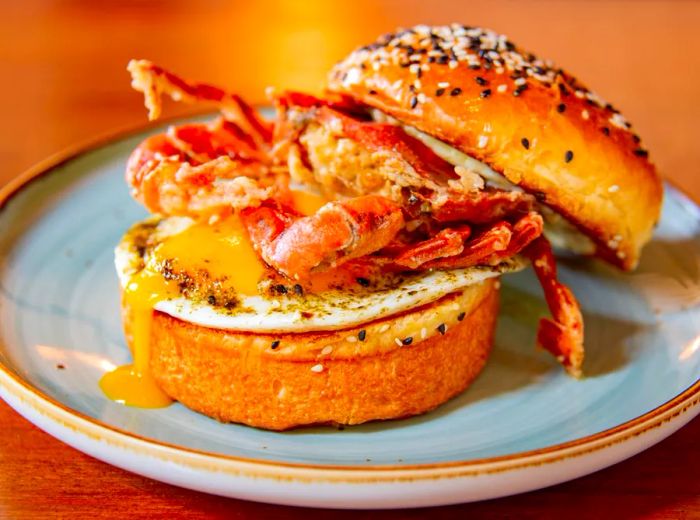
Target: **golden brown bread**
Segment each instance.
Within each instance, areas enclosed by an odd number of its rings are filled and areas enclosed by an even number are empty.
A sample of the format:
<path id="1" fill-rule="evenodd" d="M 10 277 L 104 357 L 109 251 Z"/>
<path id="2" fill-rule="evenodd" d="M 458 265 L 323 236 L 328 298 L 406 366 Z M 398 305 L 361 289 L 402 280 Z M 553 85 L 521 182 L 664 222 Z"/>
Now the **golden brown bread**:
<path id="1" fill-rule="evenodd" d="M 204 328 L 155 311 L 151 337 L 150 369 L 157 382 L 168 395 L 195 410 L 220 420 L 276 430 L 318 423 L 356 424 L 372 420 L 407 417 L 428 411 L 464 390 L 483 368 L 491 348 L 498 307 L 498 280 L 490 279 L 428 305 L 408 312 L 344 331 L 269 335 Z M 130 342 L 132 311 L 123 302 L 123 313 L 127 338 Z M 415 330 L 409 343 L 403 334 Z"/>
<path id="2" fill-rule="evenodd" d="M 635 268 L 641 248 L 649 239 L 660 212 L 662 186 L 656 171 L 624 117 L 564 71 L 518 48 L 504 37 L 488 30 L 452 25 L 439 27 L 422 26 L 381 37 L 377 42 L 355 51 L 333 69 L 328 78 L 328 90 L 347 94 L 484 162 L 561 214 L 596 242 L 597 255 L 624 269 Z"/>

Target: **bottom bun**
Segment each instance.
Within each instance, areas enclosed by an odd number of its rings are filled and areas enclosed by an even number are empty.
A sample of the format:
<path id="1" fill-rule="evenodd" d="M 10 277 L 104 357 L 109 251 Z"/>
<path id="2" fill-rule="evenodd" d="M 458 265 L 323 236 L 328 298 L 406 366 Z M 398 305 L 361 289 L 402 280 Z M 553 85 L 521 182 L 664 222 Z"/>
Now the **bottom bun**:
<path id="1" fill-rule="evenodd" d="M 431 410 L 466 389 L 484 367 L 491 348 L 498 308 L 498 280 L 490 279 L 427 305 L 353 329 L 325 332 L 262 334 L 206 328 L 155 311 L 152 327 L 150 369 L 157 382 L 169 396 L 190 408 L 221 421 L 240 423 L 267 429 L 280 430 L 311 424 L 358 424 L 368 421 L 408 417 Z M 123 309 L 128 339 L 132 317 L 129 307 Z M 397 336 L 396 331 L 406 332 L 408 326 L 417 332 L 413 337 Z"/>

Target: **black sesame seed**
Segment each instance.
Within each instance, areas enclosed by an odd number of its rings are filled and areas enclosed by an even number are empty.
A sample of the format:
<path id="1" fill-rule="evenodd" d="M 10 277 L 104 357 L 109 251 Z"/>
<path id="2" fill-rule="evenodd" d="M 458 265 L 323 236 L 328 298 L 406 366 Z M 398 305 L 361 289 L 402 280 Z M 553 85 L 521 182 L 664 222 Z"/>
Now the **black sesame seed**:
<path id="1" fill-rule="evenodd" d="M 481 66 L 478 64 L 471 64 L 470 66 L 469 64 L 469 69 L 474 70 L 480 70 Z"/>
<path id="2" fill-rule="evenodd" d="M 647 157 L 648 155 L 648 151 L 644 149 L 639 148 L 634 150 L 634 154 L 637 156 L 642 157 Z"/>
<path id="3" fill-rule="evenodd" d="M 443 95 L 445 91 L 445 89 L 443 88 L 438 88 L 435 93 L 436 96 L 438 97 Z"/>
<path id="4" fill-rule="evenodd" d="M 454 87 L 450 92 L 451 97 L 452 96 L 456 96 L 462 93 L 462 89 L 458 87 Z"/>
<path id="5" fill-rule="evenodd" d="M 443 323 L 437 327 L 437 329 L 440 333 L 440 334 L 444 335 L 446 332 L 446 325 Z"/>
<path id="6" fill-rule="evenodd" d="M 639 135 L 635 134 L 632 135 L 632 136 L 635 143 L 640 143 L 641 139 Z"/>
<path id="7" fill-rule="evenodd" d="M 64 370 L 66 368 L 64 364 L 58 363 L 56 366 L 56 368 L 60 370 Z"/>
<path id="8" fill-rule="evenodd" d="M 569 150 L 565 152 L 565 162 L 568 163 L 573 159 L 574 155 L 573 151 Z"/>
<path id="9" fill-rule="evenodd" d="M 281 284 L 279 284 L 275 286 L 275 291 L 281 294 L 285 294 L 288 292 L 287 287 Z"/>
<path id="10" fill-rule="evenodd" d="M 357 283 L 364 287 L 368 287 L 370 284 L 370 280 L 366 278 L 361 277 L 357 277 L 356 279 Z"/>
<path id="11" fill-rule="evenodd" d="M 522 146 L 526 149 L 529 149 L 530 143 L 528 139 L 526 138 L 522 138 L 521 141 Z"/>
<path id="12" fill-rule="evenodd" d="M 416 96 L 412 96 L 410 100 L 410 108 L 413 109 L 417 106 L 418 100 Z"/>
<path id="13" fill-rule="evenodd" d="M 480 95 L 481 95 L 482 98 L 488 98 L 491 94 L 491 89 L 486 89 L 482 91 Z"/>
<path id="14" fill-rule="evenodd" d="M 303 287 L 299 284 L 295 284 L 294 287 L 294 292 L 298 295 L 303 295 Z"/>
<path id="15" fill-rule="evenodd" d="M 568 96 L 570 93 L 566 87 L 563 84 L 559 83 L 558 86 L 560 91 L 563 96 Z"/>
<path id="16" fill-rule="evenodd" d="M 409 84 L 409 91 L 413 93 L 417 92 L 416 91 L 416 89 L 415 85 L 411 84 L 410 86 Z"/>
<path id="17" fill-rule="evenodd" d="M 428 63 L 434 63 L 436 60 L 437 59 L 433 56 L 429 56 L 431 57 L 428 57 Z"/>
<path id="18" fill-rule="evenodd" d="M 363 329 L 359 331 L 358 336 L 359 341 L 363 342 L 364 340 L 365 342 L 366 335 L 366 331 L 367 330 Z"/>
<path id="19" fill-rule="evenodd" d="M 447 55 L 443 55 L 437 58 L 437 63 L 440 64 L 444 65 L 445 63 L 446 65 L 449 60 L 449 58 Z"/>
<path id="20" fill-rule="evenodd" d="M 422 69 L 420 68 L 419 67 L 416 71 L 416 76 L 417 78 L 421 78 L 422 74 Z"/>
<path id="21" fill-rule="evenodd" d="M 371 90 L 373 89 L 369 90 L 369 94 L 372 95 L 376 95 L 377 93 L 377 91 L 375 90 Z"/>
<path id="22" fill-rule="evenodd" d="M 273 350 L 278 348 L 280 344 L 280 340 L 273 340 L 270 346 Z"/>
<path id="23" fill-rule="evenodd" d="M 609 136 L 610 134 L 610 129 L 607 127 L 602 127 L 601 130 L 604 135 Z"/>
<path id="24" fill-rule="evenodd" d="M 401 64 L 400 62 L 400 67 L 404 68 L 408 68 L 411 64 L 411 62 L 402 62 Z"/>
<path id="25" fill-rule="evenodd" d="M 527 84 L 524 84 L 520 85 L 514 90 L 513 95 L 516 97 L 520 96 L 526 89 L 527 91 L 528 86 Z"/>
<path id="26" fill-rule="evenodd" d="M 488 84 L 488 81 L 482 77 L 478 76 L 475 78 L 476 83 L 481 86 L 484 86 Z"/>
<path id="27" fill-rule="evenodd" d="M 457 320 L 461 322 L 465 318 L 466 314 L 465 312 L 460 312 L 457 317 Z"/>
<path id="28" fill-rule="evenodd" d="M 412 343 L 413 339 L 413 338 L 409 336 L 409 337 L 404 338 L 402 341 L 403 345 L 409 345 Z"/>
<path id="29" fill-rule="evenodd" d="M 215 305 L 216 303 L 216 297 L 213 295 L 209 295 L 207 298 L 207 302 L 211 305 Z"/>
<path id="30" fill-rule="evenodd" d="M 561 113 L 565 112 L 566 108 L 566 106 L 564 103 L 560 103 L 557 107 L 557 111 L 560 113 Z"/>

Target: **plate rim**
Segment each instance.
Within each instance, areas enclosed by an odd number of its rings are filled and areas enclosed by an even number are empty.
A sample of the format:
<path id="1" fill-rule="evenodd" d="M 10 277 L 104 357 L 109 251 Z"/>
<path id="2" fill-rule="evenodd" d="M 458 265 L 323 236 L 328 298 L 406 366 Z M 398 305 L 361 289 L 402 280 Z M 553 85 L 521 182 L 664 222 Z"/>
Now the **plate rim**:
<path id="1" fill-rule="evenodd" d="M 69 407 L 38 389 L 0 361 L 0 387 L 22 402 L 30 405 L 33 410 L 83 435 L 93 436 L 91 429 L 103 434 L 102 440 L 139 452 L 150 447 L 150 455 L 189 465 L 197 459 L 201 462 L 224 464 L 226 468 L 216 466 L 216 470 L 233 469 L 235 473 L 258 477 L 281 477 L 277 474 L 270 473 L 269 469 L 285 469 L 285 478 L 327 482 L 348 481 L 365 483 L 394 481 L 398 477 L 414 480 L 442 477 L 461 477 L 487 473 L 496 473 L 553 463 L 607 448 L 643 434 L 654 428 L 678 419 L 693 410 L 688 421 L 700 412 L 700 379 L 678 394 L 660 405 L 634 418 L 602 431 L 572 440 L 533 450 L 529 450 L 493 457 L 408 465 L 367 464 L 328 465 L 249 458 L 199 450 L 146 437 L 108 424 Z M 63 149 L 32 166 L 0 188 L 0 217 L 11 200 L 38 179 L 55 172 L 57 168 L 95 150 L 116 142 L 181 120 L 211 114 L 211 111 L 192 111 L 143 124 L 133 125 L 106 132 Z M 695 210 L 700 211 L 700 203 L 674 182 L 663 178 L 668 187 L 693 204 Z M 21 411 L 8 402 L 15 411 Z"/>

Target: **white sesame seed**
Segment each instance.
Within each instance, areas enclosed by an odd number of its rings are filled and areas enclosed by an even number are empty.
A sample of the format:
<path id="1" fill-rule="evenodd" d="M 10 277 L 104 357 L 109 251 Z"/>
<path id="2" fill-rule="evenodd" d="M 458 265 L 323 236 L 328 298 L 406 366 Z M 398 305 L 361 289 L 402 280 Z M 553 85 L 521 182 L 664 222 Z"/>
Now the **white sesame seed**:
<path id="1" fill-rule="evenodd" d="M 500 93 L 506 92 L 507 88 L 507 86 L 506 84 L 502 84 L 498 86 L 496 90 Z"/>
<path id="2" fill-rule="evenodd" d="M 416 63 L 410 65 L 409 69 L 411 73 L 417 73 L 420 68 L 420 65 Z"/>
<path id="3" fill-rule="evenodd" d="M 421 339 L 425 339 L 427 335 L 427 330 L 425 327 L 421 329 L 420 334 Z"/>
<path id="4" fill-rule="evenodd" d="M 520 86 L 526 84 L 527 82 L 526 78 L 521 78 L 523 77 L 519 78 L 518 78 L 514 81 L 515 85 Z"/>
<path id="5" fill-rule="evenodd" d="M 352 336 L 348 336 L 346 339 L 348 342 L 353 343 L 358 341 L 358 338 L 356 336 L 350 335 Z"/>
<path id="6" fill-rule="evenodd" d="M 450 62 L 449 60 L 448 66 L 450 69 L 454 69 L 458 66 L 458 62 L 453 60 L 451 60 Z"/>
<path id="7" fill-rule="evenodd" d="M 321 355 L 328 355 L 333 351 L 333 347 L 329 345 L 327 346 L 325 346 L 321 351 Z"/>
<path id="8" fill-rule="evenodd" d="M 618 258 L 623 259 L 627 258 L 626 257 L 626 253 L 622 251 L 618 251 L 617 254 Z"/>
<path id="9" fill-rule="evenodd" d="M 317 364 L 312 367 L 311 366 L 311 371 L 316 373 L 320 373 L 324 370 L 324 366 L 321 364 Z"/>
<path id="10" fill-rule="evenodd" d="M 418 102 L 420 103 L 424 103 L 426 102 L 426 98 L 425 94 L 421 92 L 422 93 L 418 93 L 417 98 Z"/>
<path id="11" fill-rule="evenodd" d="M 497 280 L 494 284 L 495 288 L 498 289 L 501 287 L 501 283 L 500 280 Z"/>
<path id="12" fill-rule="evenodd" d="M 396 345 L 400 347 L 403 346 L 403 343 L 401 339 L 397 337 L 394 341 L 395 341 Z"/>
<path id="13" fill-rule="evenodd" d="M 390 327 L 390 325 L 385 323 L 380 327 L 379 332 L 382 333 L 388 331 Z"/>
<path id="14" fill-rule="evenodd" d="M 488 136 L 481 135 L 479 138 L 477 146 L 479 148 L 485 148 L 488 142 Z"/>
<path id="15" fill-rule="evenodd" d="M 611 249 L 617 249 L 618 245 L 618 242 L 614 240 L 609 240 L 607 243 L 608 247 Z"/>
<path id="16" fill-rule="evenodd" d="M 446 88 L 451 84 L 448 82 L 444 81 L 442 82 L 438 82 L 437 85 L 440 88 Z"/>
<path id="17" fill-rule="evenodd" d="M 589 111 L 585 109 L 581 112 L 581 115 L 584 120 L 588 120 L 590 116 Z"/>
<path id="18" fill-rule="evenodd" d="M 617 192 L 620 189 L 618 185 L 612 185 L 608 188 L 608 192 L 613 193 Z"/>
<path id="19" fill-rule="evenodd" d="M 581 90 L 576 90 L 575 92 L 575 96 L 580 99 L 584 98 L 585 96 L 585 92 Z"/>

